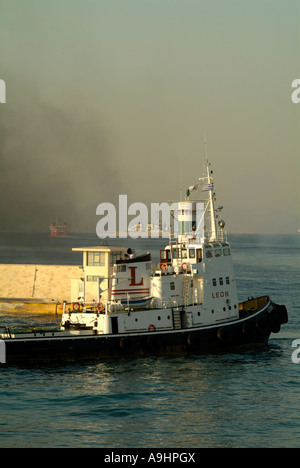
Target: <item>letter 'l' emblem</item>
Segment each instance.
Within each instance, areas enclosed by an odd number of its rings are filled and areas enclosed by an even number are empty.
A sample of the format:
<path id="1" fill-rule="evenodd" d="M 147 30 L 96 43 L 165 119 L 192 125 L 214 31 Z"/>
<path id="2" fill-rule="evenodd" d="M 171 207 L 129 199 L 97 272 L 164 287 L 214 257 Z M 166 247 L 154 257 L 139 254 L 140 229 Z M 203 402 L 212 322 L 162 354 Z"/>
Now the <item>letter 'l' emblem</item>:
<path id="1" fill-rule="evenodd" d="M 136 268 L 138 267 L 129 267 L 129 268 L 131 271 L 131 281 L 129 285 L 130 286 L 138 286 L 143 285 L 143 276 L 138 284 L 137 282 L 136 284 Z"/>

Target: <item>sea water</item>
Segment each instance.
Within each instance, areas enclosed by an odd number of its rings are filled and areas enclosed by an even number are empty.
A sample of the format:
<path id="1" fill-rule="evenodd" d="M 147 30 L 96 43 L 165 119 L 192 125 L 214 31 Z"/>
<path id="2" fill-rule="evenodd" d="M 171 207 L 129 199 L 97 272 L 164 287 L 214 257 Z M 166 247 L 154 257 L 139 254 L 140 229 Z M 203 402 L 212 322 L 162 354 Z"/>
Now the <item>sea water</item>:
<path id="1" fill-rule="evenodd" d="M 178 449 L 212 447 L 300 447 L 300 365 L 292 362 L 293 341 L 300 338 L 299 289 L 300 235 L 229 235 L 240 300 L 246 300 L 249 296 L 270 295 L 274 302 L 286 305 L 289 315 L 289 323 L 283 326 L 280 334 L 272 334 L 268 345 L 264 349 L 220 355 L 156 357 L 112 359 L 83 363 L 37 366 L 0 366 L 0 447 L 57 447 L 146 448 L 162 449 L 174 446 Z M 91 234 L 68 236 L 64 238 L 51 238 L 46 234 L 0 234 L 0 263 L 81 264 L 81 253 L 72 252 L 72 247 L 99 245 L 99 239 Z M 60 319 L 54 315 L 18 315 L 3 311 L 0 317 L 0 325 L 57 325 Z M 143 239 L 137 243 L 137 253 L 152 251 L 154 261 L 158 261 L 160 248 L 166 244 L 164 240 Z M 136 240 L 115 240 L 112 244 L 133 247 Z"/>

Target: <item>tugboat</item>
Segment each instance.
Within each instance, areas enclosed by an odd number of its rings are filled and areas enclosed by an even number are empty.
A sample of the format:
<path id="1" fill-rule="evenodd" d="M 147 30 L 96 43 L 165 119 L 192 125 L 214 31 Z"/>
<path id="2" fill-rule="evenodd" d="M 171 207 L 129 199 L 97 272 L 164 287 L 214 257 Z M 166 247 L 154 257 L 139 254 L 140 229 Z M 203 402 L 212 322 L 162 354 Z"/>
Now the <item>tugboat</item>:
<path id="1" fill-rule="evenodd" d="M 174 237 L 170 235 L 169 243 L 160 253 L 160 264 L 153 264 L 149 252 L 136 256 L 134 251 L 123 249 L 121 258 L 115 259 L 109 284 L 109 293 L 102 300 L 98 290 L 98 297 L 94 304 L 87 304 L 83 299 L 69 307 L 65 302 L 60 327 L 53 330 L 14 330 L 6 327 L 0 337 L 5 344 L 7 362 L 77 361 L 81 359 L 95 359 L 111 357 L 181 354 L 186 353 L 222 353 L 234 350 L 238 352 L 267 344 L 271 333 L 277 333 L 288 320 L 287 307 L 275 303 L 267 296 L 251 298 L 239 304 L 230 245 L 227 238 L 224 221 L 218 217 L 223 207 L 215 207 L 215 188 L 210 163 L 206 160 L 206 175 L 187 190 L 185 200 L 177 203 L 177 210 L 174 217 L 177 228 Z M 190 200 L 195 189 L 201 192 L 201 200 Z M 109 254 L 110 247 L 104 247 Z"/>

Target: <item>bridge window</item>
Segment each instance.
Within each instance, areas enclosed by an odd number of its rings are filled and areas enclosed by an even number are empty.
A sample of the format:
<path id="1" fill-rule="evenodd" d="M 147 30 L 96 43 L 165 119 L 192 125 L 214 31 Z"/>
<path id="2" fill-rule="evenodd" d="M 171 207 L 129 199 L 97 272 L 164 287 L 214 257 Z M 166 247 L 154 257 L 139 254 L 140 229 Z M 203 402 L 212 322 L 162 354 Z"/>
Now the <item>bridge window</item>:
<path id="1" fill-rule="evenodd" d="M 102 277 L 97 276 L 87 275 L 86 280 L 89 282 L 98 282 L 98 279 Z"/>
<path id="2" fill-rule="evenodd" d="M 214 253 L 215 257 L 219 257 L 222 256 L 222 252 L 221 248 L 218 247 L 214 249 Z"/>
<path id="3" fill-rule="evenodd" d="M 103 252 L 88 252 L 87 265 L 90 266 L 104 266 L 105 264 L 105 253 Z"/>
<path id="4" fill-rule="evenodd" d="M 189 249 L 189 258 L 195 258 L 195 249 Z"/>
<path id="5" fill-rule="evenodd" d="M 179 257 L 179 248 L 173 248 L 173 257 L 174 259 L 178 259 Z"/>
<path id="6" fill-rule="evenodd" d="M 213 249 L 206 249 L 206 258 L 213 258 L 214 254 Z"/>
<path id="7" fill-rule="evenodd" d="M 163 263 L 164 260 L 168 261 L 167 262 L 171 260 L 170 251 L 171 250 L 161 250 L 160 253 L 160 258 Z"/>
<path id="8" fill-rule="evenodd" d="M 110 266 L 113 266 L 116 262 L 117 260 L 121 259 L 122 255 L 122 252 L 121 251 L 118 251 L 114 252 L 110 252 Z"/>
<path id="9" fill-rule="evenodd" d="M 225 256 L 229 256 L 230 254 L 230 249 L 228 244 L 224 243 L 222 244 L 223 250 L 223 255 Z"/>

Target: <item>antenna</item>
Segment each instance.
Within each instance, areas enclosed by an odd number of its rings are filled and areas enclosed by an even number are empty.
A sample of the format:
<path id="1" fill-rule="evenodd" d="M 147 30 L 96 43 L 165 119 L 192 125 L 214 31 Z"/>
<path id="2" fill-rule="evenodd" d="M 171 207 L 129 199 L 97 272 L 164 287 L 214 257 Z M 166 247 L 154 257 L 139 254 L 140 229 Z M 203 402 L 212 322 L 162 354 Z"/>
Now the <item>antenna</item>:
<path id="1" fill-rule="evenodd" d="M 206 164 L 208 168 L 208 154 L 207 145 L 206 130 L 204 132 L 204 138 L 205 150 Z"/>
<path id="2" fill-rule="evenodd" d="M 211 239 L 209 240 L 216 240 L 216 235 L 217 231 L 216 226 L 215 211 L 214 207 L 213 192 L 214 188 L 213 186 L 209 188 L 210 213 L 211 229 Z M 213 178 L 211 177 L 210 164 L 208 160 L 207 142 L 206 135 L 206 131 L 204 131 L 205 152 L 206 160 L 207 181 L 208 185 L 213 184 Z"/>
<path id="3" fill-rule="evenodd" d="M 182 173 L 182 156 L 180 159 L 180 201 L 184 200 L 183 199 L 183 188 Z"/>

